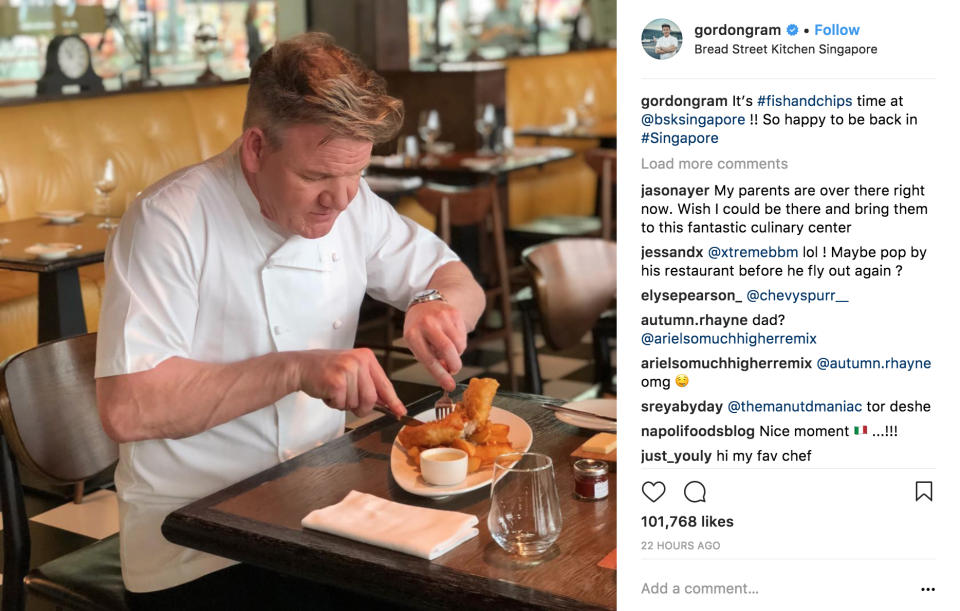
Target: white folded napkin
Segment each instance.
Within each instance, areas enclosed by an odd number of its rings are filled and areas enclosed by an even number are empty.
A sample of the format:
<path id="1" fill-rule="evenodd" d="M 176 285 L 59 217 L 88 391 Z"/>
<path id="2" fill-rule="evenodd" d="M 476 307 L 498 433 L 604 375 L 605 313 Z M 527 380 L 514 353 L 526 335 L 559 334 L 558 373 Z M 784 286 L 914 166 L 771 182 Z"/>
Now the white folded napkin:
<path id="1" fill-rule="evenodd" d="M 478 535 L 477 516 L 464 513 L 411 506 L 390 501 L 353 490 L 339 503 L 313 511 L 302 520 L 302 526 L 431 560 L 446 553 L 460 544 Z"/>
<path id="2" fill-rule="evenodd" d="M 396 191 L 414 189 L 420 187 L 423 183 L 422 177 L 418 176 L 395 176 L 373 175 L 368 175 L 364 177 L 369 187 L 374 191 Z"/>
<path id="3" fill-rule="evenodd" d="M 460 161 L 461 165 L 478 170 L 486 170 L 495 166 L 499 161 L 498 159 L 484 158 L 465 158 Z"/>
<path id="4" fill-rule="evenodd" d="M 371 164 L 376 165 L 381 165 L 385 167 L 403 167 L 404 156 L 399 154 L 393 154 L 391 155 L 383 156 L 371 155 L 370 160 Z"/>

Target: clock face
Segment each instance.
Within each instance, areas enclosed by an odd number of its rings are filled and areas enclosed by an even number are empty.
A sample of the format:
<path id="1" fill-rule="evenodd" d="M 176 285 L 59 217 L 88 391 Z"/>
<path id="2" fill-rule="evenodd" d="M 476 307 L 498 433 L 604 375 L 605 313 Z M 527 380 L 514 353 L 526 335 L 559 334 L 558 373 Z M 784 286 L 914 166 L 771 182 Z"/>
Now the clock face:
<path id="1" fill-rule="evenodd" d="M 90 62 L 89 49 L 84 41 L 77 37 L 69 37 L 62 40 L 57 52 L 57 62 L 60 69 L 65 76 L 72 79 L 78 79 L 86 73 Z"/>

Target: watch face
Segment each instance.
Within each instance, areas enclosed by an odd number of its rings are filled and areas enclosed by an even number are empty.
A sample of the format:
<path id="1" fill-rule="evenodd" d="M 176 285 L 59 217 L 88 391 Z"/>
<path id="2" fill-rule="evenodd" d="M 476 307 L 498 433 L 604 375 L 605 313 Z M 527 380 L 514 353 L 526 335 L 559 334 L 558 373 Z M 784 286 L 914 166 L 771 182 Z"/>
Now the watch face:
<path id="1" fill-rule="evenodd" d="M 77 37 L 68 37 L 63 40 L 60 45 L 57 52 L 57 62 L 60 69 L 64 75 L 71 79 L 75 79 L 79 78 L 85 74 L 88 68 L 90 62 L 89 49 L 84 41 Z"/>

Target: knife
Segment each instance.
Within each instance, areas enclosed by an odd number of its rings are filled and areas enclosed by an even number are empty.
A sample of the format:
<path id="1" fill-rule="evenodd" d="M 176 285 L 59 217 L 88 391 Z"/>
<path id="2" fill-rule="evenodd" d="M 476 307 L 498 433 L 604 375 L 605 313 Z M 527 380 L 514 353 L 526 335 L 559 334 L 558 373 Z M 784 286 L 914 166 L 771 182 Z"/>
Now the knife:
<path id="1" fill-rule="evenodd" d="M 579 415 L 601 419 L 614 422 L 617 422 L 617 418 L 592 413 L 559 406 L 550 404 L 541 404 L 541 407 L 549 410 L 566 412 Z"/>
<path id="2" fill-rule="evenodd" d="M 407 426 L 418 426 L 424 424 L 425 422 L 406 415 L 398 416 L 384 405 L 375 404 L 373 408 L 374 410 L 384 414 L 398 419 L 402 423 Z"/>

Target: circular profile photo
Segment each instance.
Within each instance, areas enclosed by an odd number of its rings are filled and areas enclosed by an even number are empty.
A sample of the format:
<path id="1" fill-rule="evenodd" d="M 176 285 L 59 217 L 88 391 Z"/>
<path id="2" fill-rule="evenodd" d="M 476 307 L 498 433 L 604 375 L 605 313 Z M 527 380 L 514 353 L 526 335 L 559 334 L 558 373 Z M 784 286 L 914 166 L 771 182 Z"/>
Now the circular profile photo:
<path id="1" fill-rule="evenodd" d="M 682 45 L 682 34 L 678 26 L 673 22 L 667 19 L 655 19 L 645 26 L 642 33 L 642 47 L 650 57 L 657 60 L 664 60 L 674 57 Z"/>

